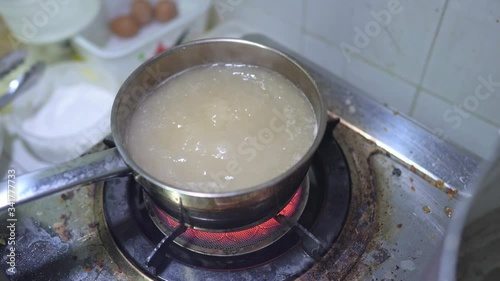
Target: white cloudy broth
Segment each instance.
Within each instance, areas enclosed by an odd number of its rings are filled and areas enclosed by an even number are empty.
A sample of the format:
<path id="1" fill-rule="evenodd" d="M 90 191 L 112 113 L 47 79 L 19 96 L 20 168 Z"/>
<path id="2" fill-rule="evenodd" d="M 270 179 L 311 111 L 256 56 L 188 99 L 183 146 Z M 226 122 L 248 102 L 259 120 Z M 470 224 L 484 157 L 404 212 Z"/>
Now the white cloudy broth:
<path id="1" fill-rule="evenodd" d="M 317 123 L 312 106 L 302 91 L 280 74 L 261 67 L 241 65 L 215 64 L 201 66 L 187 70 L 167 80 L 142 101 L 131 117 L 125 144 L 134 162 L 155 178 L 165 183 L 180 189 L 202 192 L 224 192 L 238 190 L 258 185 L 272 179 L 286 171 L 301 159 L 312 144 L 317 133 Z"/>

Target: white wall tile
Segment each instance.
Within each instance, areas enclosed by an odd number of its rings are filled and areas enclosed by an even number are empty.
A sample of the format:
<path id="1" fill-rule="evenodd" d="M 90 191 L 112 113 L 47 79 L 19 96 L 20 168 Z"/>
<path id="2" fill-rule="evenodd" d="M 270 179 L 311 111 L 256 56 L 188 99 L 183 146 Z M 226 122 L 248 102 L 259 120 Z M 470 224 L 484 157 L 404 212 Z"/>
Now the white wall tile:
<path id="1" fill-rule="evenodd" d="M 471 114 L 469 117 L 461 117 L 460 114 L 453 111 L 453 105 L 446 102 L 425 92 L 421 92 L 418 98 L 413 117 L 430 129 L 435 131 L 439 137 L 442 129 L 445 140 L 454 142 L 458 144 L 483 158 L 487 159 L 492 154 L 495 143 L 500 137 L 499 132 L 499 128 L 488 123 Z"/>
<path id="2" fill-rule="evenodd" d="M 360 55 L 386 69 L 414 83 L 419 83 L 423 69 L 439 20 L 444 4 L 444 0 L 422 0 L 418 1 L 400 0 L 400 6 L 401 12 L 391 15 L 391 19 L 388 24 L 370 38 L 369 44 L 365 47 L 360 49 Z M 339 46 L 344 42 L 351 45 L 356 46 L 354 40 L 356 34 L 355 29 L 357 27 L 364 31 L 366 25 L 375 20 L 371 13 L 383 10 L 388 10 L 388 4 L 398 0 L 365 0 L 355 1 L 333 0 L 307 0 L 305 23 L 305 29 L 322 37 Z"/>
<path id="3" fill-rule="evenodd" d="M 436 93 L 445 99 L 457 104 L 462 104 L 473 96 L 476 88 L 480 85 L 479 76 L 486 78 L 491 74 L 494 82 L 500 82 L 500 57 L 499 53 L 500 39 L 500 1 L 482 0 L 471 1 L 463 0 L 450 0 L 430 61 L 423 85 L 426 88 Z M 500 87 L 498 83 L 492 96 L 480 102 L 478 109 L 470 110 L 500 126 Z"/>
<path id="4" fill-rule="evenodd" d="M 266 35 L 280 43 L 295 51 L 300 51 L 302 34 L 301 29 L 302 14 L 298 4 L 290 5 L 290 9 L 285 12 L 281 9 L 279 9 L 279 5 L 273 4 L 267 5 L 254 3 L 250 0 L 243 0 L 240 5 L 235 6 L 234 8 L 223 13 L 222 21 L 229 21 L 233 20 L 241 22 L 253 28 L 255 32 Z M 299 18 L 294 21 L 289 22 L 289 18 Z M 230 3 L 232 1 L 224 0 L 219 0 L 221 1 Z M 279 14 L 282 16 L 275 16 Z"/>
<path id="5" fill-rule="evenodd" d="M 344 57 L 339 49 L 327 44 L 326 42 L 318 39 L 310 35 L 306 34 L 304 36 L 304 48 L 303 55 L 312 61 L 333 73 L 343 78 L 345 72 L 345 68 L 347 63 Z"/>
<path id="6" fill-rule="evenodd" d="M 386 73 L 380 69 L 365 63 L 356 59 L 354 59 L 349 65 L 344 76 L 345 79 L 354 85 L 363 90 L 370 96 L 381 103 L 386 104 L 406 114 L 409 114 L 411 104 L 416 93 L 416 87 L 406 83 Z"/>
<path id="7" fill-rule="evenodd" d="M 302 24 L 304 0 L 271 0 L 273 1 L 265 0 L 239 0 L 241 1 L 245 1 L 245 4 L 261 10 L 273 17 L 281 21 L 290 25 L 297 25 L 301 26 Z"/>
<path id="8" fill-rule="evenodd" d="M 409 113 L 412 101 L 416 92 L 416 88 L 388 74 L 382 70 L 368 64 L 355 58 L 349 64 L 346 62 L 340 49 L 330 45 L 326 42 L 309 35 L 304 35 L 305 45 L 304 54 L 313 61 L 342 78 L 348 81 L 362 90 L 371 97 L 381 103 L 386 103 L 390 106 L 397 109 L 402 112 Z"/>

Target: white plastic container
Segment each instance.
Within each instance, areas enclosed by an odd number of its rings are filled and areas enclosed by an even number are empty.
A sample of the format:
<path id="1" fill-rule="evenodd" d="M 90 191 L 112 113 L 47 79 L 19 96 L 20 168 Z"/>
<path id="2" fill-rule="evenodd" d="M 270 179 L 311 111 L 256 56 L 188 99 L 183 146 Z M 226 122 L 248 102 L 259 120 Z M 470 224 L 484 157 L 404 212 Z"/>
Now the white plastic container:
<path id="1" fill-rule="evenodd" d="M 85 28 L 95 17 L 98 13 L 100 6 L 100 0 L 18 0 L 0 0 L 0 13 L 3 17 L 7 25 L 15 37 L 22 42 L 30 44 L 46 44 L 70 38 Z"/>
<path id="2" fill-rule="evenodd" d="M 72 43 L 78 52 L 86 59 L 93 63 L 98 64 L 115 75 L 119 82 L 123 82 L 131 72 L 146 60 L 172 46 L 186 30 L 190 33 L 187 37 L 196 37 L 205 30 L 211 0 L 176 0 L 179 13 L 177 17 L 168 23 L 161 23 L 154 21 L 143 27 L 137 35 L 131 38 L 121 38 L 112 34 L 109 29 L 109 22 L 117 16 L 129 14 L 132 0 L 104 0 L 104 6 L 94 22 L 81 33 L 72 39 Z M 153 5 L 158 1 L 150 0 Z"/>
<path id="3" fill-rule="evenodd" d="M 113 76 L 106 71 L 88 63 L 72 62 L 65 62 L 48 67 L 42 80 L 13 102 L 9 120 L 7 127 L 12 134 L 18 136 L 38 159 L 51 164 L 64 162 L 78 157 L 99 142 L 110 133 L 110 118 L 112 103 L 119 87 Z M 54 112 L 53 116 L 58 116 L 58 112 L 65 111 L 69 102 L 87 105 L 78 110 L 84 113 L 72 112 L 76 114 L 71 118 L 63 119 L 55 117 L 50 120 L 46 118 L 41 120 L 45 124 L 52 124 L 48 128 L 71 128 L 71 130 L 61 132 L 56 135 L 51 130 L 38 128 L 34 129 L 26 129 L 34 126 L 25 126 L 29 123 L 33 124 L 34 118 L 40 120 L 39 114 L 42 110 Z M 100 96 L 96 100 L 96 93 L 82 92 L 65 92 L 68 88 L 87 85 L 99 90 Z M 57 91 L 71 95 L 67 98 L 60 99 L 58 103 L 50 102 L 51 98 Z M 88 120 L 96 120 L 91 125 L 87 122 L 75 121 L 76 116 L 82 116 Z M 88 112 L 83 108 L 89 108 Z M 104 94 L 106 99 L 101 98 Z M 99 114 L 92 116 L 88 114 Z M 94 117 L 99 115 L 99 119 Z"/>

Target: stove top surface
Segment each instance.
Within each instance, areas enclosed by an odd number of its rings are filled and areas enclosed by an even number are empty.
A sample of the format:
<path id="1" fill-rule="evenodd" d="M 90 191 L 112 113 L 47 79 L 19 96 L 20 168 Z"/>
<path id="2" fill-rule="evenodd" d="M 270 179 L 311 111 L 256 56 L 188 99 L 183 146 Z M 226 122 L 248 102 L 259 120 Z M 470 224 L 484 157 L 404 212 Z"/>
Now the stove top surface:
<path id="1" fill-rule="evenodd" d="M 329 243 L 325 253 L 316 261 L 301 247 L 291 247 L 299 251 L 296 257 L 286 261 L 282 266 L 294 269 L 307 259 L 307 265 L 292 274 L 282 274 L 269 263 L 260 267 L 269 272 L 269 279 L 283 280 L 293 276 L 303 280 L 317 279 L 334 280 L 382 280 L 387 279 L 418 280 L 443 235 L 457 202 L 467 195 L 470 182 L 477 172 L 478 159 L 442 141 L 404 116 L 363 97 L 356 88 L 349 85 L 295 54 L 290 54 L 310 71 L 327 101 L 331 115 L 342 118 L 332 134 L 344 156 L 348 167 L 351 190 L 347 215 L 334 242 Z M 18 226 L 16 267 L 19 272 L 8 277 L 12 280 L 28 280 L 22 278 L 29 275 L 29 280 L 149 280 L 154 275 L 146 269 L 140 270 L 129 260 L 132 254 L 121 250 L 108 229 L 109 223 L 102 219 L 107 215 L 99 198 L 104 198 L 102 185 L 88 185 L 17 207 Z M 178 267 L 178 275 L 169 280 L 197 280 L 204 278 L 198 273 L 200 265 Z M 127 244 L 142 243 L 133 235 L 127 236 L 131 231 L 127 226 L 127 219 L 116 221 Z M 8 234 L 6 227 L 6 214 L 0 214 L 0 238 L 0 246 L 4 244 Z M 247 39 L 273 46 L 286 52 L 284 48 L 266 38 L 250 35 Z M 242 271 L 237 280 L 254 280 L 255 276 L 250 272 Z M 7 268 L 5 249 L 0 267 L 4 273 Z M 323 153 L 323 157 L 333 157 L 332 151 Z M 338 203 L 339 198 L 328 199 L 328 203 Z M 123 213 L 123 208 L 116 207 L 114 211 Z M 133 251 L 139 251 L 141 247 L 135 247 Z M 128 202 L 116 202 L 120 205 Z"/>

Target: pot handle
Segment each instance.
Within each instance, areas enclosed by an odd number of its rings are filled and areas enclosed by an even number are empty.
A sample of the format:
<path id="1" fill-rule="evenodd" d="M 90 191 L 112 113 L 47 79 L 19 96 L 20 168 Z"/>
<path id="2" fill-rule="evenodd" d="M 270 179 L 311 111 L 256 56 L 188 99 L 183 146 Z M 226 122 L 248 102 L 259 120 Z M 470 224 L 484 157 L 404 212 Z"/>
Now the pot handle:
<path id="1" fill-rule="evenodd" d="M 81 184 L 88 184 L 119 176 L 130 174 L 132 170 L 125 164 L 116 147 L 100 152 L 89 154 L 67 162 L 56 165 L 52 167 L 17 176 L 13 170 L 8 171 L 7 180 L 0 182 L 0 211 L 11 207 L 11 201 L 15 204 L 21 204 L 62 191 Z"/>

